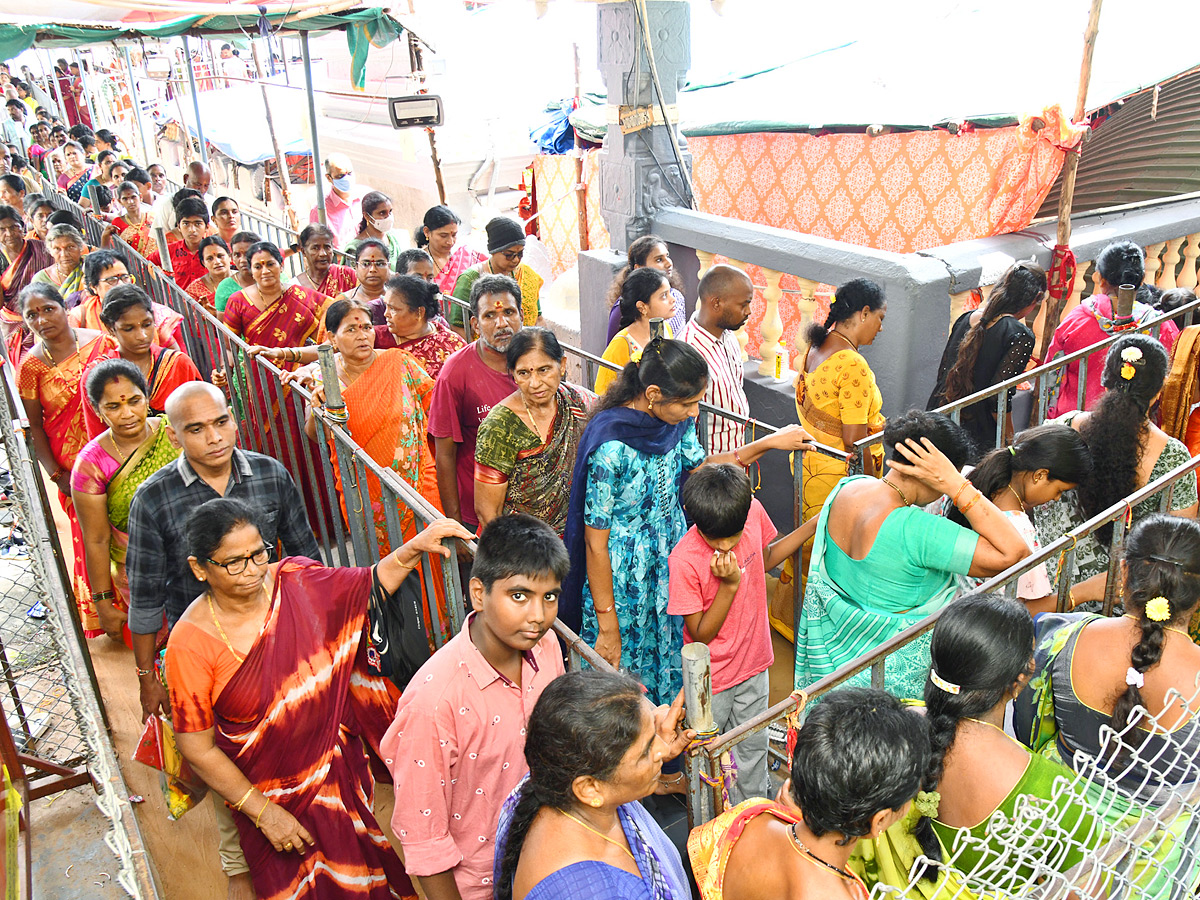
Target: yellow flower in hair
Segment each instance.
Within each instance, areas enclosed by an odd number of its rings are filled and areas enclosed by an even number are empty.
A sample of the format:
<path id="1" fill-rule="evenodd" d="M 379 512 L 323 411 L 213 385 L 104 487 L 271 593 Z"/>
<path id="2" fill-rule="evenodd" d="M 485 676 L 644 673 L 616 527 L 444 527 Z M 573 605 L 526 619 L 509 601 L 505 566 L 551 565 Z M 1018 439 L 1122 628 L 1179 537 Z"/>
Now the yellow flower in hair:
<path id="1" fill-rule="evenodd" d="M 1170 605 L 1169 600 L 1164 596 L 1159 595 L 1153 598 L 1147 603 L 1145 608 L 1146 616 L 1149 620 L 1156 622 L 1164 622 L 1169 620 L 1171 616 Z"/>
<path id="2" fill-rule="evenodd" d="M 1136 374 L 1136 370 L 1133 364 L 1127 362 L 1122 365 L 1120 372 L 1121 377 L 1125 380 L 1132 380 Z"/>

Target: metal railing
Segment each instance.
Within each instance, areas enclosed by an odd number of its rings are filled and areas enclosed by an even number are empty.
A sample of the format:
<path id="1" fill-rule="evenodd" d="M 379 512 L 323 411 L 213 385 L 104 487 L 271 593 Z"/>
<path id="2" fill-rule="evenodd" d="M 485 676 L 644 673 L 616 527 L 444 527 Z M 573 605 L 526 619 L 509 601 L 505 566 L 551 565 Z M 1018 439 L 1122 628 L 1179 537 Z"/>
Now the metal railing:
<path id="1" fill-rule="evenodd" d="M 872 687 L 883 688 L 886 661 L 892 654 L 932 631 L 945 608 L 943 607 L 870 651 L 840 667 L 835 671 L 767 709 L 766 711 L 689 753 L 689 761 L 704 768 L 709 777 L 703 796 L 692 798 L 693 809 L 712 815 L 723 808 L 721 758 L 746 738 L 801 712 L 806 704 L 868 670 Z M 1038 566 L 1061 556 L 1063 560 L 1058 581 L 1058 610 L 1066 612 L 1069 594 L 1073 585 L 1073 553 L 1079 539 L 1093 534 L 1104 525 L 1114 523 L 1104 614 L 1111 613 L 1116 585 L 1115 573 L 1123 554 L 1129 509 L 1157 495 L 1163 512 L 1168 511 L 1176 484 L 1200 467 L 1200 455 L 1103 511 L 1020 562 L 983 582 L 970 593 L 1001 593 L 1010 598 L 1016 598 L 1019 578 Z"/>

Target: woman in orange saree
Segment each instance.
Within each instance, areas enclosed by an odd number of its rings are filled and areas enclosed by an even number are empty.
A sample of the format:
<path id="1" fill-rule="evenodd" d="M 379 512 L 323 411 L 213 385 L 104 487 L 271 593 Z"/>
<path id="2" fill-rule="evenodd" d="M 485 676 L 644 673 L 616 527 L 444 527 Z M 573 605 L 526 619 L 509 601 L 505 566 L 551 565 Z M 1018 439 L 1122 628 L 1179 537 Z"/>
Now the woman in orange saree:
<path id="1" fill-rule="evenodd" d="M 399 349 L 376 351 L 370 312 L 362 305 L 343 300 L 331 304 L 324 323 L 336 349 L 339 378 L 348 415 L 347 427 L 354 439 L 379 466 L 390 469 L 422 495 L 434 508 L 441 512 L 434 462 L 427 437 L 427 426 L 434 382 L 411 354 Z M 380 479 L 368 474 L 367 484 L 375 535 L 381 557 L 391 551 L 392 545 L 389 535 Z M 417 532 L 413 512 L 401 505 L 396 509 L 402 535 L 407 541 Z M 344 514 L 350 516 L 336 453 L 331 453 L 337 488 Z M 433 569 L 434 590 L 439 598 L 444 594 L 440 566 Z M 311 412 L 305 425 L 309 438 L 317 439 L 316 427 Z M 350 502 L 357 507 L 359 500 L 352 489 Z M 322 402 L 324 393 L 318 388 L 317 400 Z"/>
<path id="2" fill-rule="evenodd" d="M 168 643 L 165 663 L 178 749 L 200 778 L 230 804 L 256 896 L 263 900 L 389 900 L 415 897 L 412 883 L 379 828 L 372 809 L 374 782 L 367 747 L 377 758 L 380 740 L 393 715 L 398 691 L 369 665 L 368 603 L 372 596 L 385 603 L 429 552 L 435 564 L 451 552 L 441 539 L 470 537 L 459 523 L 441 519 L 372 568 L 330 568 L 300 556 L 274 564 L 255 523 L 255 513 L 239 501 L 218 498 L 201 505 L 188 521 L 189 564 L 208 589 L 177 622 Z"/>
<path id="3" fill-rule="evenodd" d="M 111 349 L 115 344 L 110 336 L 88 329 L 73 329 L 68 322 L 64 300 L 53 284 L 33 283 L 21 293 L 21 306 L 26 324 L 37 340 L 21 364 L 18 375 L 18 389 L 30 422 L 31 435 L 37 457 L 60 492 L 60 503 L 70 522 L 74 558 L 73 585 L 81 622 L 92 630 L 99 627 L 97 615 L 88 589 L 82 533 L 71 497 L 70 475 L 77 456 L 88 440 L 84 424 L 81 379 L 84 370 Z"/>

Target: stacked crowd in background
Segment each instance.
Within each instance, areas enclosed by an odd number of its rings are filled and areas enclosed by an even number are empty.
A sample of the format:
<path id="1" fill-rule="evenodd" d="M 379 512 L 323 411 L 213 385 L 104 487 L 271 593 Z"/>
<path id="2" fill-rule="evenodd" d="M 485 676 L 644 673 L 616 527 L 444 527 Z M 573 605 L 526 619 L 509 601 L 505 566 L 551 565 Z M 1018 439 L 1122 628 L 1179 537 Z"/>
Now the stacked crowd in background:
<path id="1" fill-rule="evenodd" d="M 188 165 L 182 190 L 169 191 L 162 164 L 129 158 L 112 132 L 64 124 L 17 95 L 0 146 L 0 239 L 4 336 L 37 454 L 71 522 L 77 611 L 87 637 L 129 644 L 144 716 L 162 719 L 191 771 L 171 781 L 173 816 L 213 793 L 221 864 L 234 897 L 402 896 L 508 898 L 863 897 L 875 882 L 901 887 L 924 865 L 923 897 L 950 896 L 984 852 L 938 867 L 966 831 L 986 847 L 991 819 L 1040 802 L 1068 839 L 1037 852 L 1059 873 L 1153 810 L 1147 782 L 1189 784 L 1191 769 L 1127 770 L 1122 802 L 1098 809 L 1051 790 L 1142 707 L 1165 724 L 1173 745 L 1195 745 L 1200 540 L 1194 472 L 1178 482 L 1165 515 L 1157 497 L 1132 507 L 1113 617 L 1103 616 L 1112 525 L 1077 541 L 1072 573 L 1044 563 L 1021 575 L 1014 600 L 973 589 L 1194 457 L 1199 439 L 1196 327 L 1167 321 L 1155 338 L 1138 329 L 1195 296 L 1146 288 L 1130 311 L 1114 307 L 1115 287 L 1144 281 L 1143 251 L 1117 242 L 1098 257 L 1099 289 L 1062 320 L 1046 360 L 1126 332 L 1092 359 L 1080 409 L 1079 363 L 1067 367 L 1048 423 L 1021 430 L 992 398 L 967 407 L 958 423 L 933 410 L 882 417 L 884 393 L 863 351 L 885 325 L 886 296 L 866 278 L 838 286 L 826 322 L 810 326 L 796 384 L 797 422 L 750 442 L 738 332 L 749 319 L 754 286 L 737 267 L 714 265 L 686 298 L 663 240 L 639 238 L 614 283 L 605 368 L 591 385 L 568 383 L 564 348 L 540 316 L 541 278 L 523 262 L 524 228 L 504 216 L 486 224 L 486 254 L 467 249 L 451 209 L 430 208 L 409 242 L 396 234 L 390 197 L 355 185 L 351 159 L 330 156 L 324 210 L 285 248 L 243 228 L 236 199 L 214 193 L 206 166 Z M 271 427 L 318 445 L 326 396 L 316 346 L 331 343 L 353 441 L 445 516 L 422 528 L 409 508 L 389 509 L 377 478 L 349 492 L 331 454 L 339 516 L 369 511 L 381 560 L 368 568 L 322 566 L 311 518 L 321 486 L 302 483 L 278 459 L 239 448 L 235 368 L 256 364 L 238 353 L 201 372 L 189 356 L 183 317 L 136 284 L 126 246 L 162 268 L 187 295 L 314 397 L 301 424 L 261 397 Z M 710 646 L 715 727 L 726 732 L 767 710 L 773 623 L 795 641 L 795 688 L 804 689 L 945 607 L 935 630 L 887 657 L 883 691 L 862 676 L 810 708 L 779 790 L 770 783 L 766 730 L 737 745 L 729 809 L 682 840 L 669 838 L 657 819 L 687 789 L 680 756 L 695 736 L 682 727 L 681 646 L 697 640 Z M 1009 267 L 982 305 L 954 322 L 929 408 L 960 400 L 1038 364 L 1030 322 L 1047 296 L 1046 272 L 1026 261 Z M 466 576 L 466 624 L 406 680 L 385 678 L 370 620 L 411 592 L 449 603 L 440 560 L 458 552 Z M 802 520 L 779 531 L 754 495 L 749 470 L 768 452 L 800 453 Z M 1178 821 L 1135 877 L 1142 897 L 1171 897 L 1188 830 Z M 554 619 L 574 628 L 612 668 L 566 674 Z M 392 780 L 397 796 L 389 843 L 372 810 L 375 780 Z M 858 474 L 812 441 L 841 452 L 882 431 Z M 102 247 L 88 246 L 80 214 L 104 220 Z M 792 621 L 789 581 L 803 579 L 803 607 Z M 1057 612 L 1061 577 L 1071 578 L 1068 613 Z M 732 415 L 710 414 L 698 432 L 701 401 Z M 774 600 L 767 577 L 783 568 Z"/>

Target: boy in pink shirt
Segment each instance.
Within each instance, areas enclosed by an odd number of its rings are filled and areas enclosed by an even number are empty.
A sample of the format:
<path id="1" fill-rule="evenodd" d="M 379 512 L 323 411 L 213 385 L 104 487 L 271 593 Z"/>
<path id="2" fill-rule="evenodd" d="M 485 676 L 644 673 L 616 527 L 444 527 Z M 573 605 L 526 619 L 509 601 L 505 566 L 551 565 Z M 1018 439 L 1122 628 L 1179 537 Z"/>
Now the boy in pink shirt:
<path id="1" fill-rule="evenodd" d="M 768 709 L 769 669 L 774 660 L 768 617 L 765 574 L 791 556 L 815 531 L 816 517 L 777 541 L 777 531 L 760 503 L 753 498 L 750 480 L 742 469 L 728 464 L 711 464 L 696 470 L 687 480 L 681 493 L 684 509 L 695 523 L 671 552 L 668 613 L 684 617 L 684 640 L 710 644 L 715 727 L 724 733 Z M 737 745 L 735 752 L 738 770 L 730 799 L 734 804 L 753 797 L 769 797 L 767 763 L 768 733 L 764 730 Z"/>
<path id="2" fill-rule="evenodd" d="M 473 609 L 461 632 L 440 649 L 416 672 L 404 691 L 379 749 L 394 779 L 397 798 L 391 825 L 403 848 L 406 870 L 429 900 L 491 900 L 497 820 L 504 801 L 527 771 L 524 753 L 526 723 L 543 689 L 565 669 L 552 624 L 556 617 L 559 591 L 570 561 L 561 540 L 548 525 L 530 516 L 517 514 L 496 518 L 482 531 L 473 564 L 469 589 Z"/>

